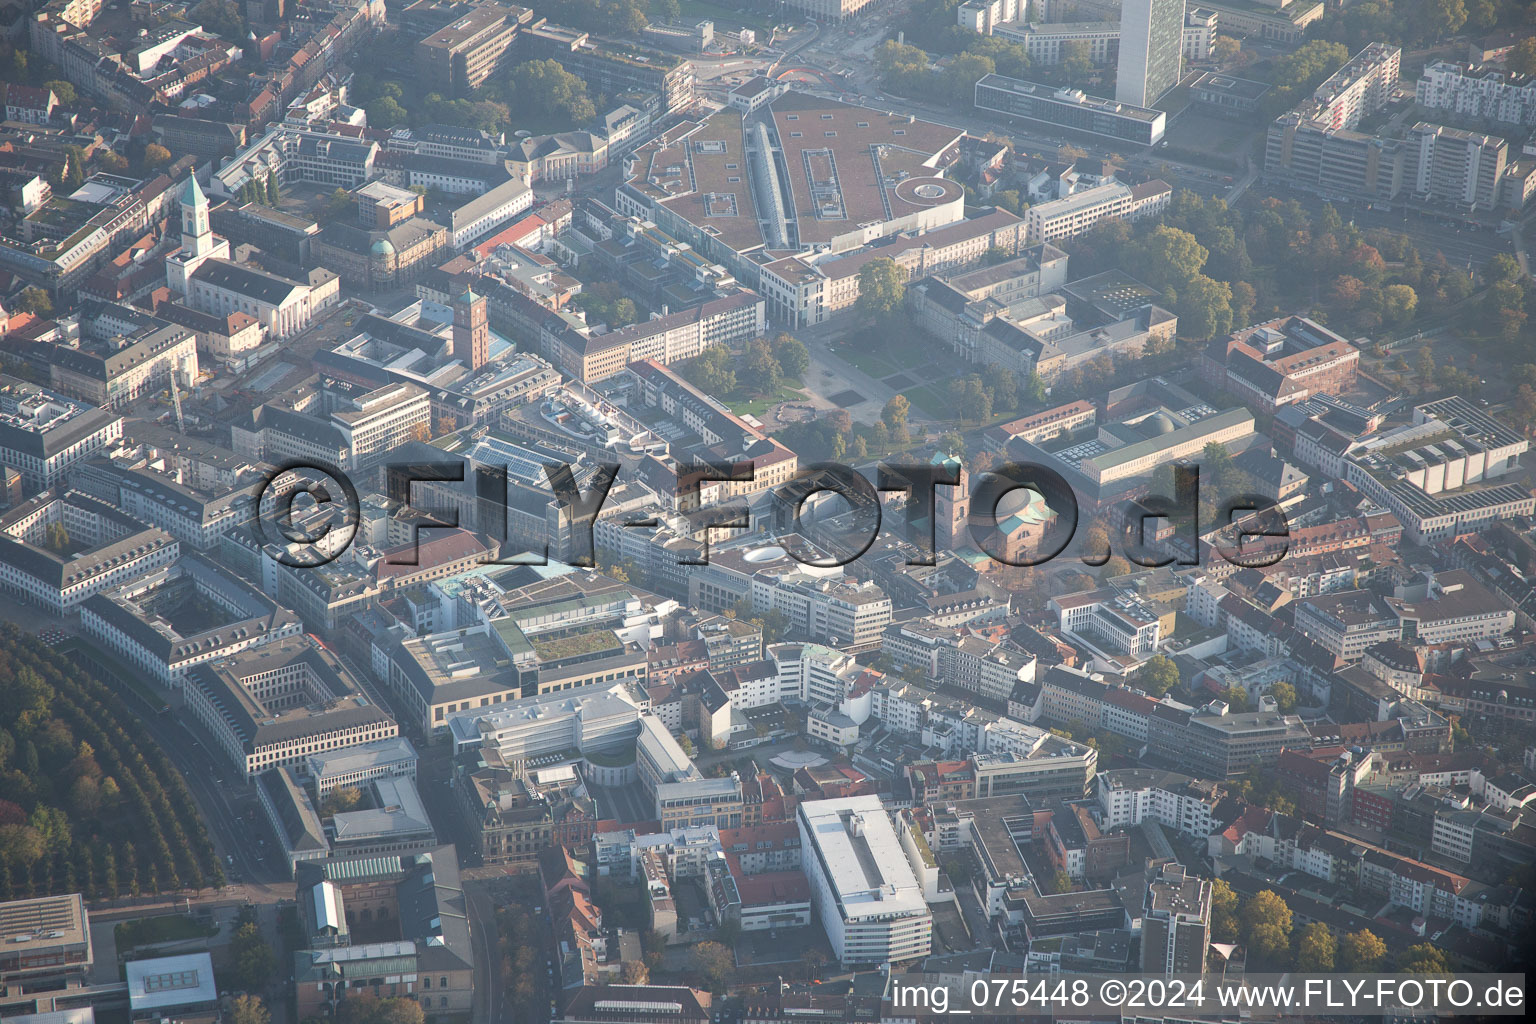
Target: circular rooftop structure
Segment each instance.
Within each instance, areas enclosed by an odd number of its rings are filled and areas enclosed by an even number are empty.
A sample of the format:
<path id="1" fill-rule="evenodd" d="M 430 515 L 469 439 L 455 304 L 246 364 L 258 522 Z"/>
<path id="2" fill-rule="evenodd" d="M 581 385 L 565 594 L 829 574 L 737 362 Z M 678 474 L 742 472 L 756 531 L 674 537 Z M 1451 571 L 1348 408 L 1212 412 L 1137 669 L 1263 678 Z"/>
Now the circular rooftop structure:
<path id="1" fill-rule="evenodd" d="M 1148 437 L 1164 435 L 1176 431 L 1176 425 L 1166 412 L 1159 411 L 1148 417 L 1141 425 L 1142 433 Z"/>
<path id="2" fill-rule="evenodd" d="M 752 550 L 743 556 L 743 560 L 752 564 L 761 564 L 778 560 L 786 556 L 787 552 L 783 547 L 776 545 L 769 545 Z"/>
<path id="3" fill-rule="evenodd" d="M 964 194 L 963 188 L 959 183 L 938 177 L 910 178 L 897 184 L 895 192 L 898 198 L 909 205 L 920 206 L 936 206 L 962 199 Z"/>
<path id="4" fill-rule="evenodd" d="M 371 251 L 374 255 L 385 256 L 394 255 L 396 251 L 391 242 L 386 238 L 381 238 L 371 246 Z"/>

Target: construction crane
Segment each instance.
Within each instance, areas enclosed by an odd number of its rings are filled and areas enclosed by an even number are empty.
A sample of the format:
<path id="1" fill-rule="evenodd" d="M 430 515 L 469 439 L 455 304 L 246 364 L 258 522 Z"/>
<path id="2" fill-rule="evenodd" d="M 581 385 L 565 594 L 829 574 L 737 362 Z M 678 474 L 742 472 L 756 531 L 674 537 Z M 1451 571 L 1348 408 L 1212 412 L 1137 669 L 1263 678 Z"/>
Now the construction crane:
<path id="1" fill-rule="evenodd" d="M 185 434 L 185 425 L 178 376 L 181 368 L 177 367 L 171 370 L 169 388 L 175 415 L 178 433 Z"/>

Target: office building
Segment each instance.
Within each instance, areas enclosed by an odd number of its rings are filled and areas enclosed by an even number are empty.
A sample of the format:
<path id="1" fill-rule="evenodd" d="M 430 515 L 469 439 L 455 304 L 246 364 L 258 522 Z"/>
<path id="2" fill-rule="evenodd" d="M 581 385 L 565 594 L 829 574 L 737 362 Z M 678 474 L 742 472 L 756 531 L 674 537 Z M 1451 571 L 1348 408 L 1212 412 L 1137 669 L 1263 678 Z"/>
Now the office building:
<path id="1" fill-rule="evenodd" d="M 1382 433 L 1348 439 L 1339 476 L 1396 515 L 1410 541 L 1422 544 L 1481 529 L 1500 519 L 1531 515 L 1536 503 L 1528 488 L 1500 480 L 1519 466 L 1519 458 L 1530 446 L 1526 439 L 1469 401 L 1457 396 L 1426 403 L 1413 409 L 1413 422 Z"/>
<path id="2" fill-rule="evenodd" d="M 13 999 L 32 993 L 44 993 L 57 997 L 67 996 L 69 990 L 83 987 L 94 962 L 88 917 L 81 893 L 0 902 L 0 1007 L 5 1007 L 9 1017 Z M 23 1003 L 29 1013 L 33 996 Z"/>
<path id="3" fill-rule="evenodd" d="M 190 1021 L 202 1019 L 218 1020 L 219 993 L 211 956 L 207 951 L 139 960 L 129 960 L 124 967 L 128 999 L 130 1021 Z"/>
<path id="4" fill-rule="evenodd" d="M 220 751 L 232 761 L 238 774 L 251 778 L 271 768 L 304 764 L 312 754 L 398 736 L 396 723 L 367 697 L 341 662 L 314 637 L 296 637 L 263 644 L 198 667 L 186 677 L 183 689 L 189 711 L 210 731 Z"/>
<path id="5" fill-rule="evenodd" d="M 1057 66 L 1074 50 L 1086 48 L 1086 55 L 1094 64 L 1105 65 L 1115 60 L 1120 48 L 1121 28 L 1114 23 L 1101 21 L 1074 21 L 1050 23 L 1024 22 L 997 26 L 991 33 L 1022 45 L 1029 56 L 1031 65 Z"/>
<path id="6" fill-rule="evenodd" d="M 1025 243 L 1031 245 L 1043 242 L 1057 243 L 1084 233 L 1103 219 L 1118 218 L 1132 221 L 1164 211 L 1170 201 L 1172 190 L 1168 183 L 1156 179 L 1132 186 L 1117 181 L 1091 188 L 1073 195 L 1032 206 L 1025 212 Z"/>
<path id="7" fill-rule="evenodd" d="M 1212 887 L 1208 880 L 1189 873 L 1178 863 L 1164 863 L 1156 869 L 1148 869 L 1142 919 L 1141 969 L 1144 974 L 1166 976 L 1204 975 L 1207 949 L 1211 938 L 1210 929 Z"/>
<path id="8" fill-rule="evenodd" d="M 804 871 L 811 885 L 813 903 L 837 959 L 844 965 L 899 963 L 925 957 L 931 952 L 933 922 L 912 867 L 878 796 L 868 796 L 801 803 L 797 813 Z"/>
<path id="9" fill-rule="evenodd" d="M 162 688 L 178 692 L 188 674 L 198 665 L 235 655 L 251 647 L 297 637 L 303 631 L 300 618 L 214 562 L 187 553 L 174 564 L 95 595 L 81 605 L 81 626 L 84 632 Z"/>
<path id="10" fill-rule="evenodd" d="M 1226 702 L 1214 701 L 1193 712 L 1163 705 L 1154 711 L 1148 722 L 1148 750 L 1184 771 L 1199 777 L 1219 780 L 1239 777 L 1257 765 L 1265 768 L 1272 767 L 1286 748 L 1311 749 L 1310 735 L 1298 716 L 1279 714 L 1272 698 L 1262 697 L 1259 710 L 1254 712 L 1232 712 Z"/>
<path id="11" fill-rule="evenodd" d="M 180 543 L 164 530 L 144 526 L 115 507 L 79 491 L 56 487 L 16 505 L 0 518 L 0 587 L 61 616 L 99 592 L 175 562 L 180 555 Z M 60 537 L 66 538 L 63 548 L 56 545 Z"/>
<path id="12" fill-rule="evenodd" d="M 1181 79 L 1185 7 L 1184 0 L 1123 0 L 1116 94 L 1117 101 L 1143 107 L 1151 107 Z"/>
<path id="13" fill-rule="evenodd" d="M 1089 96 L 1079 89 L 1046 86 L 993 73 L 985 76 L 975 84 L 975 104 L 978 109 L 1143 146 L 1153 145 L 1163 138 L 1166 115 L 1161 111 L 1128 103 Z"/>
<path id="14" fill-rule="evenodd" d="M 495 3 L 484 3 L 476 6 L 462 5 L 463 13 L 448 24 L 424 37 L 416 45 L 417 71 L 434 91 L 439 91 L 450 98 L 464 95 L 478 88 L 506 63 L 521 26 L 532 20 L 534 12 L 525 8 Z"/>
<path id="15" fill-rule="evenodd" d="M 414 780 L 416 776 L 417 754 L 409 739 L 402 735 L 343 748 L 315 753 L 308 758 L 305 769 L 308 783 L 317 799 L 322 801 L 335 789 L 343 787 L 357 787 L 375 778 L 388 777 Z"/>
<path id="16" fill-rule="evenodd" d="M 21 475 L 23 487 L 33 492 L 49 489 L 61 481 L 72 467 L 114 445 L 122 437 L 123 419 L 121 415 L 91 406 L 14 377 L 0 375 L 0 465 L 16 469 Z"/>

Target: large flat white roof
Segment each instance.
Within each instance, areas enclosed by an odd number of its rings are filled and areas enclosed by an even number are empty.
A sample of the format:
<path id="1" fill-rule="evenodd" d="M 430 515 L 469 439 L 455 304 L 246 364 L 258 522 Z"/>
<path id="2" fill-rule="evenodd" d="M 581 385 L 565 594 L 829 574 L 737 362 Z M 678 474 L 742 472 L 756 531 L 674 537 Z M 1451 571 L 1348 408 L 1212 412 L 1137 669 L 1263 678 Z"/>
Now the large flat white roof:
<path id="1" fill-rule="evenodd" d="M 810 801 L 800 805 L 800 818 L 837 898 L 845 920 L 927 911 L 925 900 L 889 817 L 878 796 L 870 795 L 834 800 Z"/>
<path id="2" fill-rule="evenodd" d="M 203 952 L 128 962 L 125 968 L 131 1011 L 187 1006 L 218 1001 L 218 995 L 210 953 Z"/>

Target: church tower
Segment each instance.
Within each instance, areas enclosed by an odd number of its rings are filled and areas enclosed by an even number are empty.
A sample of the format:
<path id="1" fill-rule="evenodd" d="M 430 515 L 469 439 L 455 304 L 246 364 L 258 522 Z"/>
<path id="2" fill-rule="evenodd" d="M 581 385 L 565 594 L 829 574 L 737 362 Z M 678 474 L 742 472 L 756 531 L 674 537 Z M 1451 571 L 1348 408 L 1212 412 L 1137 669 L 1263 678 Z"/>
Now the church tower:
<path id="1" fill-rule="evenodd" d="M 475 371 L 489 360 L 489 343 L 486 299 L 466 287 L 465 292 L 453 300 L 452 348 L 454 356 Z"/>
<path id="2" fill-rule="evenodd" d="M 209 204 L 194 175 L 190 175 L 181 199 L 182 223 L 182 248 L 195 256 L 206 256 L 212 250 L 213 238 L 209 222 Z"/>
<path id="3" fill-rule="evenodd" d="M 970 482 L 963 462 L 953 454 L 937 453 L 930 461 L 957 475 L 959 481 L 957 486 L 940 485 L 934 488 L 935 554 L 954 553 L 971 546 L 969 530 L 970 496 Z"/>
<path id="4" fill-rule="evenodd" d="M 184 295 L 189 292 L 191 275 L 207 260 L 215 258 L 228 259 L 230 254 L 229 241 L 211 233 L 209 203 L 194 174 L 189 176 L 180 200 L 182 237 L 180 250 L 167 257 L 167 283 L 170 288 Z"/>

